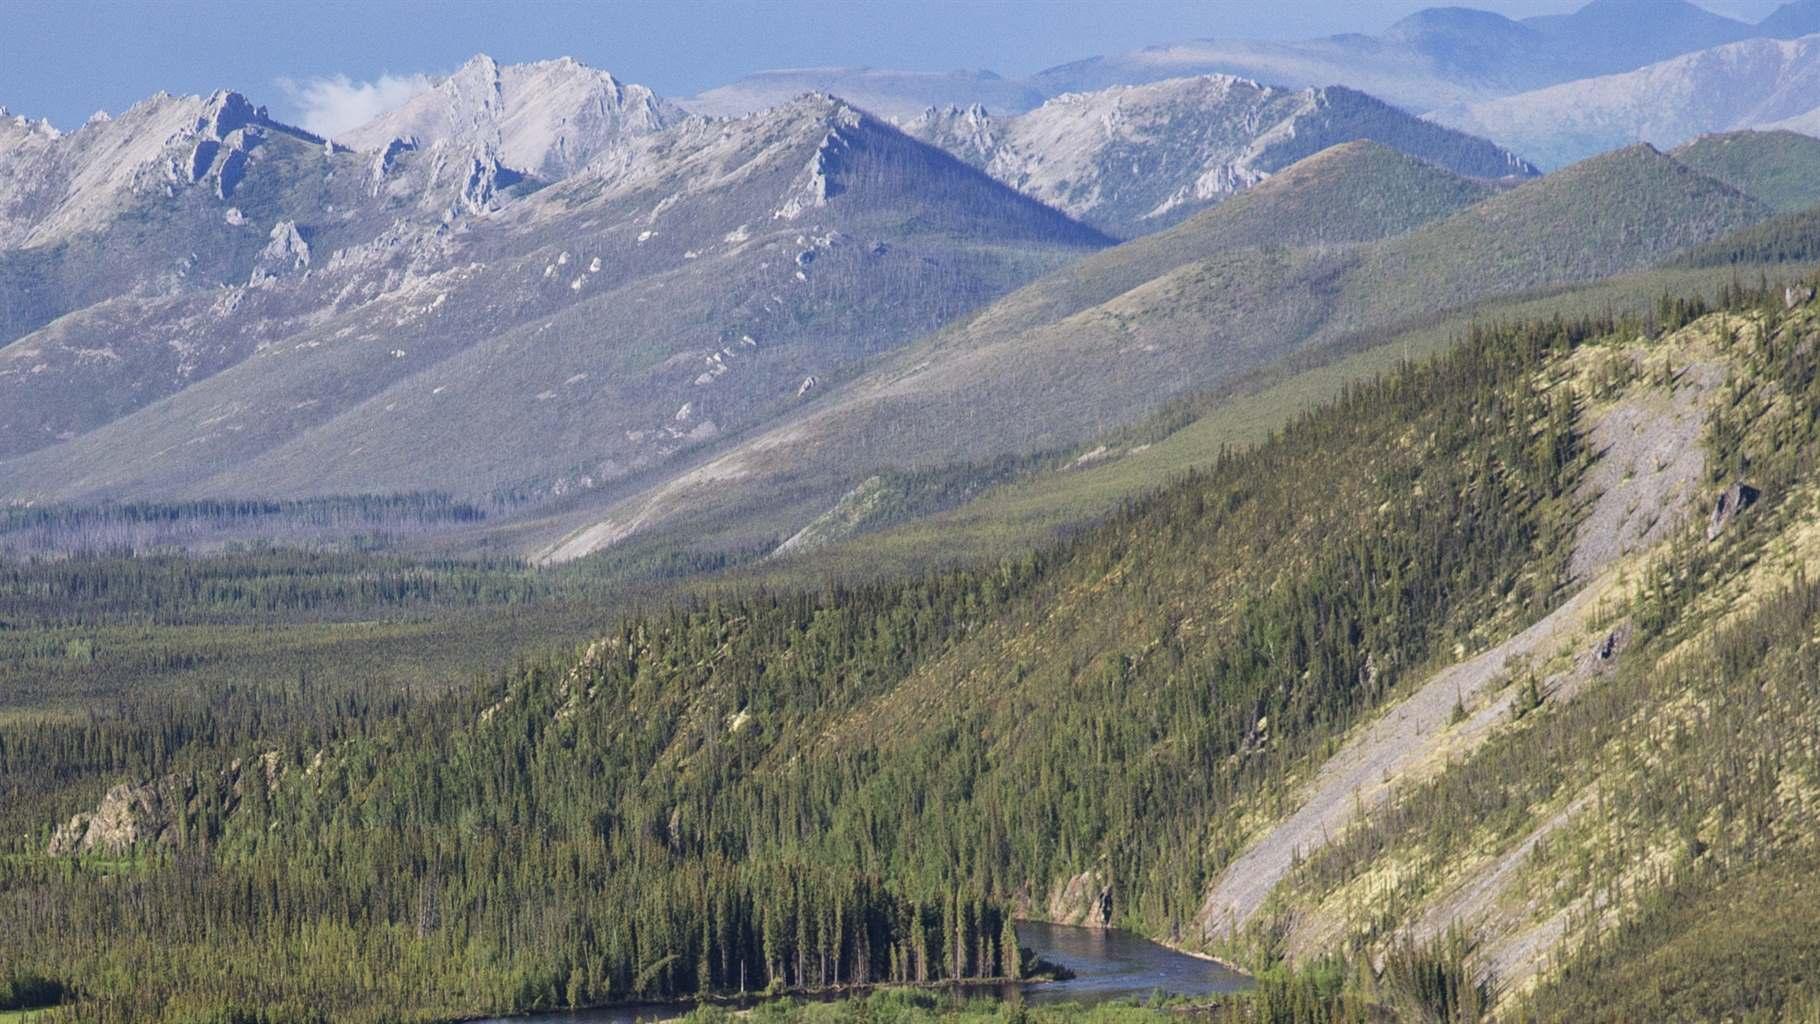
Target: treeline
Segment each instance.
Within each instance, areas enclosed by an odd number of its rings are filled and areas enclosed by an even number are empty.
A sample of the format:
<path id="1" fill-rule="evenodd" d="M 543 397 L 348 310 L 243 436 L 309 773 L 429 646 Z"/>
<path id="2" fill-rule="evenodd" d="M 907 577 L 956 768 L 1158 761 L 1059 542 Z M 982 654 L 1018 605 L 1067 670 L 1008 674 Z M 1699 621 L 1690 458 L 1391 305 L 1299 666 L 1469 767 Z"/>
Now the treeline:
<path id="1" fill-rule="evenodd" d="M 1820 210 L 1807 210 L 1777 216 L 1762 223 L 1725 236 L 1697 247 L 1672 261 L 1671 266 L 1693 268 L 1808 262 L 1820 259 Z"/>
<path id="2" fill-rule="evenodd" d="M 561 592 L 552 580 L 540 578 L 521 562 L 424 559 L 343 551 L 267 549 L 200 558 L 173 554 L 133 557 L 87 554 L 57 560 L 0 561 L 0 629 L 128 623 L 204 623 L 310 621 L 376 617 L 414 609 L 518 606 Z"/>
<path id="3" fill-rule="evenodd" d="M 486 517 L 481 509 L 443 493 L 421 492 L 395 495 L 349 495 L 290 500 L 199 500 L 172 502 L 108 502 L 86 505 L 37 505 L 0 507 L 0 554 L 14 558 L 82 553 L 128 554 L 166 548 L 217 547 L 232 543 L 291 543 L 356 541 L 372 547 L 406 535 L 476 523 Z"/>

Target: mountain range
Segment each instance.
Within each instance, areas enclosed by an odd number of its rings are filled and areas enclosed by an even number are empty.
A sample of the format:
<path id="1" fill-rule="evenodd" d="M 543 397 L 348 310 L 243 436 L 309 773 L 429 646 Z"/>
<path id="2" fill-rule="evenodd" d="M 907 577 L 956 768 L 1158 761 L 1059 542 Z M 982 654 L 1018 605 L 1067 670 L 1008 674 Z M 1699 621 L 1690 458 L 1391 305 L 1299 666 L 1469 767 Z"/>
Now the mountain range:
<path id="1" fill-rule="evenodd" d="M 1803 208 L 1815 154 L 1799 134 L 1727 135 L 1668 155 L 1644 145 L 1593 158 L 1546 178 L 1510 150 L 1342 85 L 1289 89 L 1216 73 L 1060 95 L 1017 115 L 946 104 L 892 122 L 842 98 L 814 93 L 740 117 L 721 118 L 567 59 L 505 66 L 482 55 L 402 106 L 330 141 L 284 125 L 238 93 L 156 98 L 68 133 L 15 117 L 0 128 L 0 500 L 28 502 L 442 490 L 504 512 L 513 552 L 560 560 L 694 521 L 717 539 L 758 546 L 797 533 L 872 473 L 1064 450 L 1132 424 L 1171 401 L 1496 299 L 1635 272 Z M 1391 31 L 1404 44 L 1451 50 L 1455 73 L 1487 74 L 1469 39 L 1578 39 L 1625 13 L 1621 0 L 1598 0 L 1571 18 L 1508 24 L 1467 10 L 1428 10 Z M 1799 109 L 1808 41 L 1746 40 L 1617 77 L 1737 65 L 1727 54 L 1785 55 L 1755 118 Z M 1744 30 L 1677 6 L 1629 45 L 1639 54 Z M 826 81 L 868 84 L 879 97 L 910 80 L 851 68 Z M 915 79 L 932 90 L 992 79 L 951 74 Z M 1812 2 L 1779 11 L 1775 26 L 1799 28 Z"/>
<path id="2" fill-rule="evenodd" d="M 1769 205 L 1644 145 L 1604 156 L 1506 191 L 1491 191 L 1370 143 L 1353 143 L 1310 158 L 1235 200 L 1041 278 L 951 327 L 884 360 L 879 368 L 766 431 L 728 447 L 673 478 L 608 504 L 603 513 L 577 512 L 550 522 L 557 538 L 537 552 L 545 561 L 579 557 L 677 522 L 729 516 L 745 525 L 734 534 L 749 543 L 769 528 L 788 533 L 808 522 L 817 492 L 828 506 L 856 471 L 879 466 L 922 467 L 1080 444 L 1190 391 L 1229 386 L 1285 357 L 1350 347 L 1363 338 L 1388 336 L 1482 301 L 1643 269 L 1690 248 L 1769 219 Z M 1354 225 L 1333 219 L 1332 210 L 1359 209 Z M 1376 201 L 1398 212 L 1389 218 L 1369 215 Z"/>
<path id="3" fill-rule="evenodd" d="M 235 207 L 204 183 L 122 191 L 122 197 L 163 209 L 178 202 L 191 220 L 246 239 L 240 258 L 192 279 L 123 293 L 15 339 L 1 354 L 0 386 L 9 390 L 6 448 L 22 455 L 6 475 L 15 496 L 258 489 L 271 492 L 453 485 L 465 493 L 555 493 L 625 476 L 793 403 L 849 373 L 859 362 L 936 326 L 1042 270 L 1107 242 L 1097 233 L 835 99 L 812 97 L 732 123 L 689 120 L 665 132 L 625 135 L 584 172 L 550 185 L 525 178 L 526 195 L 494 207 L 497 185 L 516 176 L 460 139 L 356 154 L 310 143 L 304 180 L 342 183 L 348 194 L 311 212 Z M 253 152 L 247 180 L 289 181 L 289 166 Z M 440 187 L 460 188 L 460 202 L 425 205 Z M 523 443 L 475 426 L 488 414 Z M 344 238 L 336 227 L 366 224 L 372 237 Z M 174 260 L 169 244 L 142 248 Z"/>
<path id="4" fill-rule="evenodd" d="M 809 91 L 838 95 L 867 110 L 892 119 L 912 118 L 931 107 L 983 105 L 997 112 L 1019 112 L 1039 106 L 1047 97 L 1033 85 L 1006 79 L 990 71 L 925 72 L 863 67 L 823 67 L 763 71 L 677 101 L 689 111 L 708 116 L 738 116 L 780 104 Z"/>
<path id="5" fill-rule="evenodd" d="M 1509 152 L 1459 132 L 1440 130 L 1366 94 L 1342 87 L 1289 91 L 1226 75 L 1207 75 L 1136 86 L 1118 86 L 1092 93 L 1069 93 L 1016 117 L 995 117 L 981 107 L 933 109 L 902 125 L 908 133 L 942 147 L 1020 191 L 1116 235 L 1129 236 L 1170 224 L 1263 180 L 1271 174 L 1333 145 L 1360 139 L 1372 139 L 1464 176 L 1490 180 L 1533 178 L 1537 170 Z"/>
<path id="6" fill-rule="evenodd" d="M 1154 230 L 1337 141 L 1375 137 L 1469 176 L 1493 177 L 1530 170 L 1495 147 L 1422 122 L 1350 89 L 1288 93 L 1229 78 L 1188 80 L 1055 103 L 1001 129 L 1008 143 L 989 157 L 941 133 L 960 160 L 841 100 L 815 95 L 733 121 L 688 115 L 641 88 L 567 60 L 503 67 L 481 56 L 435 88 L 335 141 L 281 125 L 237 93 L 155 99 L 67 134 L 9 119 L 0 158 L 3 299 L 0 438 L 8 499 L 430 488 L 519 503 L 623 483 L 781 414 L 852 377 L 881 355 L 1110 240 L 1069 212 L 1110 231 Z M 1080 140 L 1045 157 L 1032 147 L 1032 131 Z M 1081 189 L 1068 201 L 1053 194 L 1060 173 Z M 1132 127 L 1102 137 L 1109 117 Z M 989 165 L 1011 188 L 968 165 Z"/>
<path id="7" fill-rule="evenodd" d="M 1820 132 L 1820 34 L 1790 40 L 1752 39 L 1691 53 L 1621 74 L 1593 78 L 1430 113 L 1430 120 L 1500 142 L 1550 168 L 1616 147 L 1642 141 L 1669 148 L 1702 134 L 1757 128 Z"/>
<path id="8" fill-rule="evenodd" d="M 1498 13 L 1460 6 L 1427 8 L 1408 16 L 1376 35 L 1346 34 L 1299 41 L 1206 38 L 1174 42 L 1068 62 L 1015 81 L 984 71 L 938 74 L 878 69 L 822 68 L 759 73 L 682 101 L 684 105 L 708 113 L 742 113 L 775 103 L 804 88 L 828 89 L 892 117 L 912 117 L 925 106 L 968 106 L 978 102 L 998 114 L 1019 114 L 1061 94 L 1208 74 L 1229 74 L 1291 89 L 1346 85 L 1417 113 L 1483 101 L 1585 78 L 1629 71 L 1679 55 L 1753 38 L 1790 39 L 1820 31 L 1820 7 L 1811 0 L 1792 0 L 1755 25 L 1715 14 L 1685 0 L 1593 0 L 1570 14 L 1512 19 Z"/>

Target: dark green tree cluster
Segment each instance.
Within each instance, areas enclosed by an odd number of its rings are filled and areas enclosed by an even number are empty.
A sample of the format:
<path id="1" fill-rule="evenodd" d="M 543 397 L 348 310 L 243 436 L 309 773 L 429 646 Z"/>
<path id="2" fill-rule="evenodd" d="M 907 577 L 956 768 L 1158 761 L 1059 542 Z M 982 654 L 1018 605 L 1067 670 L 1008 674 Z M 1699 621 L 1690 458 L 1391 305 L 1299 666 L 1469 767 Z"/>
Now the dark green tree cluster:
<path id="1" fill-rule="evenodd" d="M 481 509 L 439 492 L 423 492 L 391 495 L 349 495 L 290 500 L 197 500 L 177 502 L 108 502 L 92 505 L 35 505 L 0 508 L 0 553 L 19 558 L 87 552 L 115 552 L 236 542 L 251 538 L 300 542 L 364 535 L 368 543 L 477 522 L 485 517 Z"/>

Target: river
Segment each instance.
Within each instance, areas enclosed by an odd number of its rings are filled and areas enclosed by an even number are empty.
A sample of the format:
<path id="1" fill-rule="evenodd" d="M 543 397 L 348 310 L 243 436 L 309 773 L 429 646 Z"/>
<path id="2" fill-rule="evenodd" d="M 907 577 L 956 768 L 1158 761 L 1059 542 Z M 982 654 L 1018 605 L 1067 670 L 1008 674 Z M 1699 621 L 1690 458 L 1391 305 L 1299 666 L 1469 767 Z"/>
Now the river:
<path id="1" fill-rule="evenodd" d="M 1143 998 L 1158 990 L 1168 994 L 1201 995 L 1242 990 L 1250 984 L 1248 977 L 1218 964 L 1171 950 L 1132 933 L 1021 921 L 1016 927 L 1022 944 L 1047 960 L 1065 966 L 1075 974 L 1070 980 L 967 989 L 981 995 L 1010 996 L 1014 990 L 1029 1003 L 1077 1002 L 1090 1003 L 1129 998 Z M 632 1024 L 636 1021 L 659 1021 L 687 1014 L 691 1006 L 674 1004 L 650 1004 L 539 1014 L 531 1018 L 494 1018 L 477 1024 Z"/>

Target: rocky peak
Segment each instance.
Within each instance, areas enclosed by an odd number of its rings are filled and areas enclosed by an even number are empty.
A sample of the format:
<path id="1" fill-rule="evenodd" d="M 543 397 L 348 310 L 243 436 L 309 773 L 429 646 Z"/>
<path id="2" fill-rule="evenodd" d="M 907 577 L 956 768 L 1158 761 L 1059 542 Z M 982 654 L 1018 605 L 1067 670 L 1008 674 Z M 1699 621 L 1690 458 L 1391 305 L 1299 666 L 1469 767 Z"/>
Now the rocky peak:
<path id="1" fill-rule="evenodd" d="M 312 255 L 310 246 L 303 232 L 293 220 L 281 220 L 270 230 L 268 243 L 255 260 L 250 283 L 256 285 L 285 274 L 306 269 L 310 266 Z"/>
<path id="2" fill-rule="evenodd" d="M 1002 138 L 1002 121 L 992 116 L 984 105 L 976 103 L 963 107 L 952 105 L 940 108 L 930 106 L 918 117 L 906 120 L 900 126 L 907 134 L 937 146 L 973 165 L 983 167 L 988 164 Z"/>
<path id="3" fill-rule="evenodd" d="M 883 132 L 893 136 L 902 135 L 897 129 L 836 97 L 823 93 L 810 93 L 799 97 L 796 101 L 755 117 L 772 123 L 792 133 L 819 137 L 814 150 L 792 184 L 782 203 L 773 213 L 773 219 L 794 220 L 810 209 L 823 206 L 846 190 L 847 159 L 861 135 Z"/>
<path id="4" fill-rule="evenodd" d="M 567 58 L 504 66 L 482 53 L 430 89 L 368 123 L 338 137 L 340 141 L 359 150 L 378 151 L 403 138 L 427 147 L 441 142 L 495 152 L 504 165 L 551 181 L 566 177 L 627 138 L 659 131 L 686 116 L 643 86 L 623 83 L 609 73 Z"/>
<path id="5" fill-rule="evenodd" d="M 832 130 L 843 128 L 856 128 L 869 121 L 880 123 L 869 114 L 839 97 L 823 92 L 808 92 L 774 109 L 753 116 L 760 119 L 784 122 L 812 122 L 823 125 Z"/>
<path id="6" fill-rule="evenodd" d="M 1533 176 L 1535 169 L 1499 147 L 1427 123 L 1356 90 L 1336 86 L 1295 90 L 1264 85 L 1246 77 L 1216 73 L 1058 96 L 1030 113 L 994 120 L 978 109 L 934 109 L 904 126 L 908 133 L 945 149 L 1013 187 L 1092 224 L 1126 235 L 1163 227 L 1330 146 L 1358 139 L 1373 139 L 1468 177 L 1495 178 Z"/>
<path id="7" fill-rule="evenodd" d="M 218 141 L 223 139 L 230 133 L 251 125 L 264 123 L 268 120 L 266 107 L 256 107 L 244 96 L 236 91 L 220 90 L 211 95 L 204 103 L 196 129 L 197 133 Z"/>
<path id="8" fill-rule="evenodd" d="M 5 105 L 0 105 L 0 125 L 8 125 L 25 133 L 35 134 L 53 140 L 61 137 L 62 133 L 52 125 L 48 118 L 34 120 L 22 114 L 14 115 Z"/>

